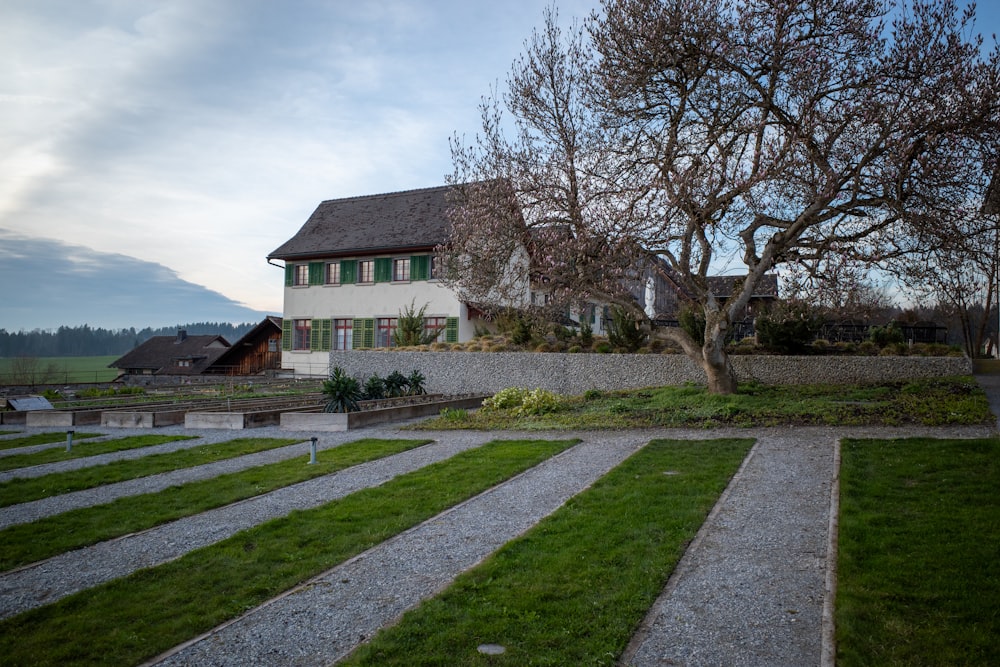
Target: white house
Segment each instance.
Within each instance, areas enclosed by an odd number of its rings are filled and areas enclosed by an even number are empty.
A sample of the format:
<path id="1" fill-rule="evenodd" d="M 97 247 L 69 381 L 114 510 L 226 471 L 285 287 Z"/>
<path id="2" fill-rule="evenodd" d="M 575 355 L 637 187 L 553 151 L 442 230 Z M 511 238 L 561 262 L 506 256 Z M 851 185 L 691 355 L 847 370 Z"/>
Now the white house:
<path id="1" fill-rule="evenodd" d="M 447 215 L 449 186 L 323 201 L 293 237 L 269 254 L 268 262 L 284 261 L 285 278 L 282 347 L 282 369 L 292 369 L 298 375 L 327 376 L 331 350 L 392 347 L 398 315 L 412 304 L 418 310 L 425 306 L 425 328 L 438 330 L 441 342 L 463 342 L 473 337 L 477 327 L 486 325 L 475 306 L 460 301 L 455 293 L 436 280 L 435 247 L 447 241 L 450 225 Z"/>

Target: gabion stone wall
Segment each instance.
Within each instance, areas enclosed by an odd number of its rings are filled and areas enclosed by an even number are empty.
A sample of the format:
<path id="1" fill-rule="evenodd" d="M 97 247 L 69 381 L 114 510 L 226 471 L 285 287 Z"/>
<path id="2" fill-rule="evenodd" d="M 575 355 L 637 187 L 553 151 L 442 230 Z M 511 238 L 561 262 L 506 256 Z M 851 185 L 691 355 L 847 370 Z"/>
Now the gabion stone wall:
<path id="1" fill-rule="evenodd" d="M 546 389 L 563 394 L 580 394 L 589 389 L 609 390 L 692 383 L 705 385 L 705 374 L 683 354 L 624 354 L 497 352 L 333 351 L 330 358 L 331 368 L 339 366 L 351 375 L 363 378 L 375 374 L 384 377 L 395 370 L 407 375 L 416 369 L 425 375 L 427 392 L 449 394 L 472 393 L 492 393 L 511 386 Z M 855 383 L 972 374 L 971 360 L 963 357 L 913 357 L 763 356 L 732 356 L 738 377 L 742 380 L 753 379 L 765 384 Z"/>

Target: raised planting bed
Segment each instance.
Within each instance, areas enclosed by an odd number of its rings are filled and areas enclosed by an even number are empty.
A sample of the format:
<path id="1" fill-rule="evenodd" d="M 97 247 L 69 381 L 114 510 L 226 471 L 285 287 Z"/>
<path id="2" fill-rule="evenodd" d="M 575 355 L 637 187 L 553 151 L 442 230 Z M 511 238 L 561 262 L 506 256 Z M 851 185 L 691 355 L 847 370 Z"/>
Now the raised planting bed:
<path id="1" fill-rule="evenodd" d="M 306 412 L 281 414 L 280 426 L 284 429 L 302 431 L 344 431 L 403 420 L 436 415 L 444 408 L 461 409 L 475 409 L 481 407 L 483 400 L 490 394 L 471 394 L 458 396 L 406 397 L 411 399 L 408 403 L 378 407 L 372 406 L 359 411 L 346 413 Z M 373 403 L 386 403 L 385 400 Z"/>
<path id="2" fill-rule="evenodd" d="M 185 424 L 188 415 L 205 412 L 210 413 L 244 413 L 280 410 L 289 406 L 317 405 L 321 399 L 321 393 L 292 396 L 283 396 L 237 399 L 198 400 L 162 405 L 151 408 L 146 407 L 122 410 L 105 411 L 102 417 L 102 427 L 149 428 L 172 425 Z M 212 428 L 198 425 L 199 428 Z M 276 418 L 272 423 L 277 424 Z"/>

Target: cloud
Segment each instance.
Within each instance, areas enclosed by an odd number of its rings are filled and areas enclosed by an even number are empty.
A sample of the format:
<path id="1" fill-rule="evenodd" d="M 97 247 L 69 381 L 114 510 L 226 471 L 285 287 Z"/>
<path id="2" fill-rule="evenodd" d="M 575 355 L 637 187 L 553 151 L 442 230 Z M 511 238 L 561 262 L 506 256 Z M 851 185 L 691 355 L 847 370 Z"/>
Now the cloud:
<path id="1" fill-rule="evenodd" d="M 260 320 L 264 313 L 247 308 L 218 293 L 179 278 L 176 272 L 164 266 L 120 254 L 98 252 L 89 248 L 46 239 L 24 237 L 0 228 L 0 283 L 6 286 L 0 327 L 9 331 L 45 329 L 86 324 L 103 328 L 156 327 L 202 321 L 253 322 Z"/>

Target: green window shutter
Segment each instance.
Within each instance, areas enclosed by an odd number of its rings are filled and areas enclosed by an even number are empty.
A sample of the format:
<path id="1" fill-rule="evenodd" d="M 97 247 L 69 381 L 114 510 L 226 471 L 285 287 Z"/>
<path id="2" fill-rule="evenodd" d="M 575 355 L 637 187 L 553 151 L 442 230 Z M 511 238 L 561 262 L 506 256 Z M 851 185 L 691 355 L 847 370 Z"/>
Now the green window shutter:
<path id="1" fill-rule="evenodd" d="M 319 330 L 319 346 L 312 348 L 321 351 L 330 351 L 332 343 L 332 320 L 328 319 L 313 320 L 312 324 L 313 340 L 316 340 L 316 331 Z"/>
<path id="2" fill-rule="evenodd" d="M 353 324 L 352 349 L 374 348 L 374 336 L 375 322 L 374 318 L 358 318 L 353 320 Z"/>
<path id="3" fill-rule="evenodd" d="M 376 258 L 374 266 L 374 280 L 376 283 L 383 282 L 390 282 L 392 278 L 392 260 L 389 258 Z"/>
<path id="4" fill-rule="evenodd" d="M 448 317 L 446 319 L 445 342 L 454 343 L 458 343 L 458 338 L 459 318 L 455 317 Z"/>
<path id="5" fill-rule="evenodd" d="M 411 280 L 428 280 L 430 277 L 430 256 L 426 255 L 420 255 L 416 256 L 412 256 L 410 268 Z"/>
<path id="6" fill-rule="evenodd" d="M 310 321 L 310 351 L 319 351 L 321 348 L 321 337 L 320 320 L 314 319 Z"/>
<path id="7" fill-rule="evenodd" d="M 340 262 L 341 284 L 355 284 L 357 277 L 357 260 L 343 260 Z"/>
<path id="8" fill-rule="evenodd" d="M 309 285 L 320 285 L 324 284 L 324 270 L 325 266 L 323 262 L 310 262 L 309 264 L 308 275 Z"/>
<path id="9" fill-rule="evenodd" d="M 292 333 L 293 321 L 287 318 L 282 320 L 282 350 L 289 351 L 291 350 L 293 341 Z"/>
<path id="10" fill-rule="evenodd" d="M 294 265 L 290 264 L 285 264 L 285 286 L 289 287 L 293 285 L 294 277 Z"/>

